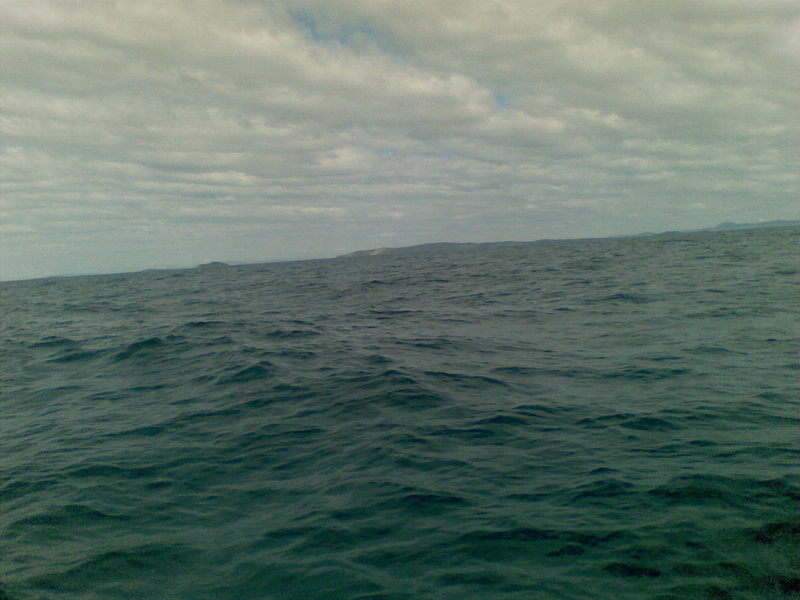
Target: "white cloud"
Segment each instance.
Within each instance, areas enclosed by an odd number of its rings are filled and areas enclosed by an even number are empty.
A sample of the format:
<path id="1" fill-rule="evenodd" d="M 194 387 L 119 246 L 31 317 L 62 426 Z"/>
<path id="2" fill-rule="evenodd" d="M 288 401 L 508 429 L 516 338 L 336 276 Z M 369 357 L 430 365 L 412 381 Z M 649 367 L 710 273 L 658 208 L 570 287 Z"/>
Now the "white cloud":
<path id="1" fill-rule="evenodd" d="M 215 0 L 125 3 L 31 0 L 0 5 L 3 63 L 0 124 L 4 133 L 0 278 L 89 270 L 110 270 L 195 262 L 197 223 L 211 236 L 222 260 L 251 260 L 326 255 L 367 246 L 390 235 L 399 243 L 457 239 L 483 240 L 608 234 L 797 215 L 798 167 L 794 149 L 799 134 L 796 67 L 800 35 L 800 5 L 789 1 L 702 0 L 644 3 L 631 0 L 572 1 L 388 2 L 369 0 Z"/>

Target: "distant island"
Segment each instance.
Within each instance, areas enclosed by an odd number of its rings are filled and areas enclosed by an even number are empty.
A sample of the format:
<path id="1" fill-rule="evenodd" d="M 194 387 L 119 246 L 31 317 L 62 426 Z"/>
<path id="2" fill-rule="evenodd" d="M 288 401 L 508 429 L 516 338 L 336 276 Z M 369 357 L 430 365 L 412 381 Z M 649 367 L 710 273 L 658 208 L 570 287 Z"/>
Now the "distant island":
<path id="1" fill-rule="evenodd" d="M 748 229 L 797 226 L 800 225 L 800 220 L 775 220 L 756 223 L 742 223 L 724 222 L 712 228 L 704 229 L 698 231 L 718 231 L 731 230 Z"/>
<path id="2" fill-rule="evenodd" d="M 208 263 L 200 264 L 197 268 L 205 269 L 212 268 L 219 268 L 231 266 L 227 263 L 218 261 L 214 261 Z"/>
<path id="3" fill-rule="evenodd" d="M 400 247 L 384 247 L 366 250 L 361 250 L 338 256 L 337 258 L 352 258 L 377 256 L 386 254 L 397 255 L 422 255 L 431 254 L 443 249 L 458 249 L 467 251 L 471 249 L 490 246 L 499 247 L 526 246 L 532 244 L 542 244 L 563 241 L 565 239 L 544 239 L 533 241 L 473 242 L 439 242 Z M 719 232 L 739 230 L 790 227 L 800 227 L 800 220 L 774 220 L 754 223 L 744 223 L 724 222 L 714 227 L 700 229 L 657 232 L 646 232 L 637 234 L 614 236 L 609 237 L 618 239 L 676 235 L 709 232 Z"/>
<path id="4" fill-rule="evenodd" d="M 746 223 L 724 222 L 716 226 L 708 228 L 688 230 L 676 230 L 661 232 L 647 232 L 638 234 L 631 236 L 620 236 L 623 237 L 637 237 L 691 233 L 711 232 L 771 228 L 800 226 L 800 220 L 774 220 L 769 221 L 750 223 Z"/>

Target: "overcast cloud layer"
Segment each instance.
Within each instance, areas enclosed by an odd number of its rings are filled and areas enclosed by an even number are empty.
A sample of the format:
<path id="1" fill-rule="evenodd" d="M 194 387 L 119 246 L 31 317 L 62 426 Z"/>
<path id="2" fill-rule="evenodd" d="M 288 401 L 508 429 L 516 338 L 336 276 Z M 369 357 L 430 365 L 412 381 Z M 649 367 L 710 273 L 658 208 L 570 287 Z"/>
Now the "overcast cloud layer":
<path id="1" fill-rule="evenodd" d="M 395 0 L 202 0 L 147 2 L 5 0 L 0 6 L 2 37 L 2 195 L 0 199 L 0 277 L 4 279 L 191 265 L 210 260 L 242 262 L 329 256 L 358 249 L 439 241 L 486 241 L 591 236 L 714 225 L 722 221 L 798 218 L 800 107 L 800 3 L 795 0 L 574 0 Z"/>

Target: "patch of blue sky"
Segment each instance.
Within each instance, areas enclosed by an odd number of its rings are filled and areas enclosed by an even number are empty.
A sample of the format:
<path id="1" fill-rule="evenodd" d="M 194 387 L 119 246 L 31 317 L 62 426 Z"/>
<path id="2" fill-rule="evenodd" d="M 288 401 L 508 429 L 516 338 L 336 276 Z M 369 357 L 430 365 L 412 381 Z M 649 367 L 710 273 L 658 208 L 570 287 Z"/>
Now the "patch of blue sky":
<path id="1" fill-rule="evenodd" d="M 478 79 L 477 83 L 486 89 L 490 91 L 493 96 L 495 104 L 502 109 L 506 109 L 510 107 L 511 101 L 507 93 L 500 88 L 502 87 L 496 87 L 497 81 L 491 81 L 484 79 Z"/>
<path id="2" fill-rule="evenodd" d="M 386 36 L 380 34 L 368 23 L 364 20 L 359 20 L 355 22 L 334 24 L 326 22 L 318 18 L 311 12 L 303 10 L 291 11 L 292 18 L 304 34 L 316 43 L 323 45 L 355 46 L 366 40 L 372 43 L 383 53 L 395 55 L 401 55 L 399 47 Z"/>
<path id="3" fill-rule="evenodd" d="M 492 89 L 497 105 L 501 108 L 508 108 L 510 104 L 508 96 L 503 92 L 496 89 Z"/>

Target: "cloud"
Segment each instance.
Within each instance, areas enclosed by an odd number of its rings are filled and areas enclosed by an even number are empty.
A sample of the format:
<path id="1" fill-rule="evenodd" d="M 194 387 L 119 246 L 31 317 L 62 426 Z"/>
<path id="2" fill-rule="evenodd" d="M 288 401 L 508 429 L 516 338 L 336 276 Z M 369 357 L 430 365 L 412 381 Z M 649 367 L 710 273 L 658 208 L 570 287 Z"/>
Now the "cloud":
<path id="1" fill-rule="evenodd" d="M 0 278 L 194 264 L 201 249 L 229 261 L 323 256 L 370 246 L 390 236 L 396 243 L 600 235 L 713 224 L 719 221 L 796 217 L 797 188 L 798 88 L 795 71 L 800 52 L 800 7 L 789 1 L 708 0 L 643 3 L 630 0 L 573 1 L 387 2 L 368 0 L 214 0 L 126 3 L 31 0 L 0 5 L 3 63 L 0 126 L 4 130 Z"/>

